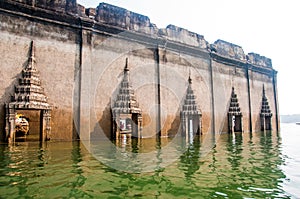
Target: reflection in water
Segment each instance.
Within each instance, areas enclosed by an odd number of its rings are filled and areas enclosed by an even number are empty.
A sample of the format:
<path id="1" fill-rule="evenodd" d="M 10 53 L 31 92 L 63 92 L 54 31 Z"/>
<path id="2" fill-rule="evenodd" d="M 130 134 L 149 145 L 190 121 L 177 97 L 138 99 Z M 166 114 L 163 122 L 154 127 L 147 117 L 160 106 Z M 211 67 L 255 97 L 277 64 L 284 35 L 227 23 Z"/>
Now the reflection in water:
<path id="1" fill-rule="evenodd" d="M 286 179 L 281 166 L 284 162 L 281 153 L 281 138 L 271 132 L 249 134 L 245 133 L 237 133 L 233 135 L 224 134 L 219 136 L 216 140 L 215 146 L 208 153 L 204 153 L 206 143 L 195 138 L 191 144 L 181 140 L 171 140 L 177 143 L 175 147 L 171 146 L 168 150 L 164 150 L 170 140 L 166 139 L 132 139 L 104 147 L 100 150 L 95 147 L 92 155 L 81 142 L 49 142 L 41 144 L 37 143 L 18 143 L 12 146 L 0 145 L 0 187 L 1 197 L 7 198 L 12 196 L 16 197 L 59 198 L 63 197 L 70 198 L 110 198 L 128 198 L 132 197 L 155 198 L 271 198 L 279 197 L 284 198 L 290 198 L 282 187 L 282 182 Z M 129 170 L 135 171 L 135 173 L 122 172 L 106 165 L 116 164 Z M 177 159 L 165 168 L 162 163 L 168 158 L 177 156 L 173 154 L 179 155 Z M 107 160 L 105 166 L 94 157 L 95 153 L 100 154 Z M 155 168 L 150 172 L 142 173 L 141 166 Z M 151 159 L 141 159 L 141 158 L 152 152 L 156 155 Z M 104 142 L 98 141 L 90 144 L 94 146 L 105 145 Z M 120 161 L 112 161 L 116 158 Z"/>
<path id="2" fill-rule="evenodd" d="M 240 166 L 241 161 L 243 161 L 242 150 L 243 152 L 243 145 L 242 147 L 243 142 L 243 138 L 242 133 L 238 132 L 234 132 L 236 133 L 229 134 L 228 137 L 228 142 L 226 145 L 226 146 L 228 153 L 228 157 L 227 159 L 231 166 L 232 170 L 238 170 Z"/>
<path id="3" fill-rule="evenodd" d="M 199 163 L 200 153 L 200 143 L 199 139 L 195 138 L 192 142 L 190 140 L 185 152 L 180 157 L 179 169 L 184 173 L 185 177 L 188 182 L 192 182 L 191 180 L 196 171 L 198 171 L 200 167 L 200 161 Z"/>
<path id="4" fill-rule="evenodd" d="M 47 159 L 47 153 L 45 150 L 45 145 L 37 143 L 36 148 L 32 148 L 30 143 L 21 143 L 22 146 L 14 145 L 0 145 L 1 154 L 0 169 L 0 183 L 1 187 L 6 187 L 4 188 L 11 191 L 9 193 L 15 195 L 13 194 L 20 195 L 27 195 L 30 191 L 28 184 L 33 183 L 31 184 L 39 183 L 35 181 L 32 182 L 30 178 L 33 177 L 39 177 L 43 172 L 43 168 L 46 163 Z M 11 188 L 14 187 L 14 190 L 8 189 Z"/>
<path id="5" fill-rule="evenodd" d="M 71 158 L 73 162 L 73 166 L 72 164 L 73 169 L 71 171 L 74 175 L 73 179 L 68 183 L 67 187 L 71 188 L 70 189 L 69 195 L 66 197 L 71 198 L 83 198 L 89 196 L 91 196 L 80 189 L 84 185 L 87 179 L 83 174 L 84 172 L 80 165 L 81 161 L 82 163 L 82 158 L 81 151 L 80 142 L 76 141 L 78 142 L 73 142 L 73 146 L 71 150 Z"/>

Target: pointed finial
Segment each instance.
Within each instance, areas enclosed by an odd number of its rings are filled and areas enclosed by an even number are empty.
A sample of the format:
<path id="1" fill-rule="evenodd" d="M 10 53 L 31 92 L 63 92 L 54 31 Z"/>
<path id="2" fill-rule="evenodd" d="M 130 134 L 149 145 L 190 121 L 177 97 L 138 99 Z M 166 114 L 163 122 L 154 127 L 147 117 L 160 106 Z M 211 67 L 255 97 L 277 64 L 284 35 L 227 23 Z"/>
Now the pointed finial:
<path id="1" fill-rule="evenodd" d="M 27 68 L 34 68 L 35 59 L 34 50 L 34 41 L 31 41 L 30 45 L 29 56 L 28 64 Z"/>
<path id="2" fill-rule="evenodd" d="M 126 58 L 126 61 L 124 71 L 129 71 L 128 66 L 128 58 Z"/>
<path id="3" fill-rule="evenodd" d="M 234 87 L 232 87 L 232 95 L 234 95 L 235 94 Z"/>
<path id="4" fill-rule="evenodd" d="M 188 80 L 189 84 L 192 84 L 191 74 L 191 70 L 189 68 L 189 76 Z"/>
<path id="5" fill-rule="evenodd" d="M 34 41 L 32 40 L 30 44 L 30 57 L 34 57 Z"/>
<path id="6" fill-rule="evenodd" d="M 263 83 L 263 98 L 266 98 L 265 89 L 265 88 Z"/>

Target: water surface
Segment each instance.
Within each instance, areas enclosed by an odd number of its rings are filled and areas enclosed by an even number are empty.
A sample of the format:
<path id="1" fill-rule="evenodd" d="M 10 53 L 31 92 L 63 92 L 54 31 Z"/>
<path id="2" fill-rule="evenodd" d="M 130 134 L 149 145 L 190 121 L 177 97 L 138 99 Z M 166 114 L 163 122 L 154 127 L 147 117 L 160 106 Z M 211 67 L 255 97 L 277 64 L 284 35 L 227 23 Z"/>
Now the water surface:
<path id="1" fill-rule="evenodd" d="M 4 144 L 0 145 L 0 198 L 109 198 L 130 198 L 134 197 L 141 198 L 299 198 L 300 177 L 299 173 L 300 165 L 299 146 L 297 142 L 300 138 L 300 126 L 293 124 L 282 124 L 281 133 L 267 132 L 235 134 L 235 136 L 225 134 L 216 137 L 214 146 L 207 150 L 202 147 L 206 144 L 199 141 L 188 144 L 184 150 L 174 148 L 174 151 L 164 151 L 159 147 L 155 146 L 155 140 L 144 140 L 139 143 L 128 143 L 120 147 L 124 147 L 123 153 L 125 158 L 128 151 L 134 154 L 145 154 L 151 151 L 157 152 L 156 160 L 151 161 L 157 168 L 150 172 L 132 173 L 116 170 L 98 161 L 86 148 L 81 142 L 48 142 L 44 143 L 32 142 L 21 142 L 11 146 Z M 165 167 L 160 165 L 164 158 L 171 156 L 176 153 L 180 155 L 172 163 Z M 113 157 L 113 151 L 110 157 Z"/>

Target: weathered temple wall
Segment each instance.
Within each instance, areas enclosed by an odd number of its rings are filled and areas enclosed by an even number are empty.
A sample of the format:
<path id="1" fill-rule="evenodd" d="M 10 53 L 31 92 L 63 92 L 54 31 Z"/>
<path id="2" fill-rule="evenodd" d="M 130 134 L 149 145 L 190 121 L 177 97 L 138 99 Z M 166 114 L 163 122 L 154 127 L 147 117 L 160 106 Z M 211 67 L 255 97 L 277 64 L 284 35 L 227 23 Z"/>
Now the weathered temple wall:
<path id="1" fill-rule="evenodd" d="M 112 127 L 111 120 L 111 108 L 123 76 L 126 58 L 128 58 L 128 67 L 130 71 L 130 80 L 143 115 L 143 137 L 154 137 L 159 131 L 163 137 L 177 134 L 180 123 L 180 113 L 187 88 L 190 75 L 197 104 L 202 114 L 202 134 L 210 134 L 228 132 L 228 125 L 227 116 L 232 88 L 234 87 L 243 116 L 243 132 L 260 131 L 260 115 L 263 85 L 273 114 L 272 121 L 272 126 L 275 131 L 278 126 L 276 117 L 278 104 L 276 96 L 276 73 L 273 69 L 270 59 L 254 54 L 244 54 L 243 49 L 236 45 L 219 40 L 210 45 L 202 36 L 184 29 L 171 25 L 164 29 L 159 29 L 150 22 L 149 18 L 126 10 L 106 4 L 101 4 L 95 9 L 86 9 L 78 4 L 74 9 L 74 1 L 62 1 L 57 10 L 49 9 L 46 1 L 40 6 L 32 7 L 31 1 L 12 1 L 6 0 L 0 3 L 0 50 L 2 57 L 0 75 L 4 78 L 0 78 L 0 130 L 4 133 L 4 121 L 5 115 L 4 104 L 10 102 L 10 97 L 14 92 L 14 87 L 28 58 L 29 44 L 33 40 L 35 44 L 35 51 L 36 67 L 40 72 L 40 77 L 49 103 L 52 107 L 51 128 L 51 139 L 58 139 L 69 140 L 77 138 L 76 132 L 80 133 L 80 139 L 100 138 L 104 136 L 110 137 Z"/>
<path id="2" fill-rule="evenodd" d="M 233 86 L 238 99 L 242 114 L 243 114 L 242 121 L 243 128 L 244 132 L 249 132 L 249 112 L 248 101 L 247 80 L 245 77 L 245 73 L 244 69 L 236 67 L 229 66 L 215 62 L 213 62 L 213 70 L 214 88 L 215 110 L 215 128 L 216 132 L 228 132 L 228 120 L 227 115 L 229 108 L 230 101 L 232 89 Z"/>
<path id="3" fill-rule="evenodd" d="M 1 23 L 0 28 L 0 46 L 2 57 L 0 74 L 2 75 L 0 87 L 1 120 L 0 122 L 1 132 L 4 132 L 4 119 L 5 117 L 4 104 L 10 102 L 10 95 L 14 95 L 14 88 L 28 59 L 30 43 L 33 40 L 35 44 L 35 50 L 36 68 L 40 73 L 41 83 L 48 97 L 48 101 L 52 106 L 51 137 L 59 139 L 68 140 L 73 139 L 73 95 L 75 83 L 75 74 L 78 67 L 78 46 L 77 42 L 78 33 L 76 29 L 72 29 L 66 26 L 44 21 L 43 22 L 22 16 L 0 12 L 0 19 Z"/>
<path id="4" fill-rule="evenodd" d="M 155 84 L 157 75 L 156 66 L 154 58 L 154 49 L 145 47 L 145 46 L 122 40 L 115 38 L 106 38 L 102 40 L 104 36 L 98 35 L 93 36 L 92 66 L 98 66 L 93 69 L 92 79 L 90 88 L 92 94 L 90 103 L 92 108 L 95 108 L 91 111 L 92 117 L 91 126 L 95 125 L 100 127 L 108 137 L 110 137 L 112 117 L 111 110 L 117 93 L 119 89 L 121 80 L 122 80 L 125 66 L 126 58 L 128 58 L 128 67 L 130 71 L 130 80 L 139 105 L 143 112 L 143 137 L 150 137 L 154 136 L 157 129 L 157 122 L 156 118 L 157 112 L 157 85 Z M 90 76 L 86 76 L 86 78 L 90 78 Z"/>
<path id="5" fill-rule="evenodd" d="M 273 88 L 272 79 L 273 78 L 268 75 L 266 75 L 250 71 L 250 75 L 249 73 L 250 79 L 251 99 L 252 115 L 252 119 L 253 131 L 259 131 L 260 129 L 260 112 L 262 104 L 262 98 L 261 98 L 263 91 L 263 85 L 265 88 L 265 92 L 269 102 L 270 108 L 273 112 L 272 123 L 272 129 L 276 129 L 276 116 L 274 111 L 272 110 L 276 110 L 274 98 L 275 98 Z"/>
<path id="6" fill-rule="evenodd" d="M 209 67 L 209 62 L 206 58 L 196 57 L 189 56 L 184 54 L 161 50 L 162 60 L 160 61 L 161 71 L 161 84 L 164 88 L 161 93 L 162 93 L 161 101 L 163 106 L 169 113 L 164 127 L 161 132 L 177 133 L 179 129 L 180 121 L 180 110 L 182 109 L 183 101 L 185 98 L 186 92 L 188 85 L 189 74 L 192 80 L 192 88 L 196 97 L 196 102 L 202 114 L 202 132 L 205 134 L 210 133 L 212 129 L 211 116 L 212 107 L 211 92 L 210 78 Z M 170 91 L 175 95 L 175 99 L 170 98 Z"/>
<path id="7" fill-rule="evenodd" d="M 95 107 L 95 113 L 91 108 L 91 115 L 96 114 L 94 122 L 96 126 L 100 125 L 101 129 L 103 129 L 106 135 L 111 132 L 111 114 L 110 110 L 120 83 L 123 77 L 123 73 L 126 57 L 129 60 L 128 65 L 130 72 L 130 78 L 139 106 L 143 112 L 143 137 L 154 137 L 159 130 L 163 136 L 175 135 L 178 130 L 180 122 L 180 112 L 186 92 L 188 81 L 187 81 L 190 74 L 193 81 L 194 90 L 197 96 L 197 103 L 203 114 L 203 133 L 210 132 L 211 124 L 210 120 L 211 104 L 211 100 L 209 82 L 208 60 L 196 58 L 162 49 L 158 49 L 159 57 L 159 67 L 155 58 L 155 53 L 156 49 L 115 38 L 105 38 L 100 35 L 93 35 L 92 44 L 93 48 L 92 53 L 92 66 L 100 66 L 93 69 L 92 75 L 83 76 L 87 81 L 83 80 L 84 83 L 91 79 L 91 84 L 87 86 L 92 94 L 90 103 L 92 107 Z M 158 72 L 160 75 L 160 97 L 158 94 Z M 158 108 L 161 107 L 161 122 L 158 121 Z"/>
<path id="8" fill-rule="evenodd" d="M 76 7 L 76 0 L 15 0 L 16 2 L 31 6 L 40 8 L 44 8 L 50 10 L 64 12 L 76 12 L 77 8 Z"/>

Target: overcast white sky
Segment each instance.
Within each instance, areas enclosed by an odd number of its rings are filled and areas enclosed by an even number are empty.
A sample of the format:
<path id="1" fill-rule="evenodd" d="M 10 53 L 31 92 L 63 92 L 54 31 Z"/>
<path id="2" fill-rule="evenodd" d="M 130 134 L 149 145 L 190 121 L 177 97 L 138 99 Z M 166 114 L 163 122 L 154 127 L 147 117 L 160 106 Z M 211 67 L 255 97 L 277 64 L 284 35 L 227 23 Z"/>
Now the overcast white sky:
<path id="1" fill-rule="evenodd" d="M 220 39 L 236 44 L 243 47 L 245 53 L 254 52 L 272 59 L 273 68 L 278 71 L 278 86 L 280 114 L 291 114 L 300 113 L 300 96 L 299 92 L 300 78 L 300 68 L 298 58 L 300 58 L 300 38 L 300 32 L 299 23 L 300 19 L 299 2 L 295 0 L 189 0 L 182 1 L 168 0 L 102 0 L 77 0 L 78 3 L 86 7 L 92 7 L 96 8 L 101 2 L 106 2 L 149 17 L 152 23 L 156 24 L 159 28 L 163 28 L 171 24 L 184 28 L 202 35 L 210 43 Z"/>

